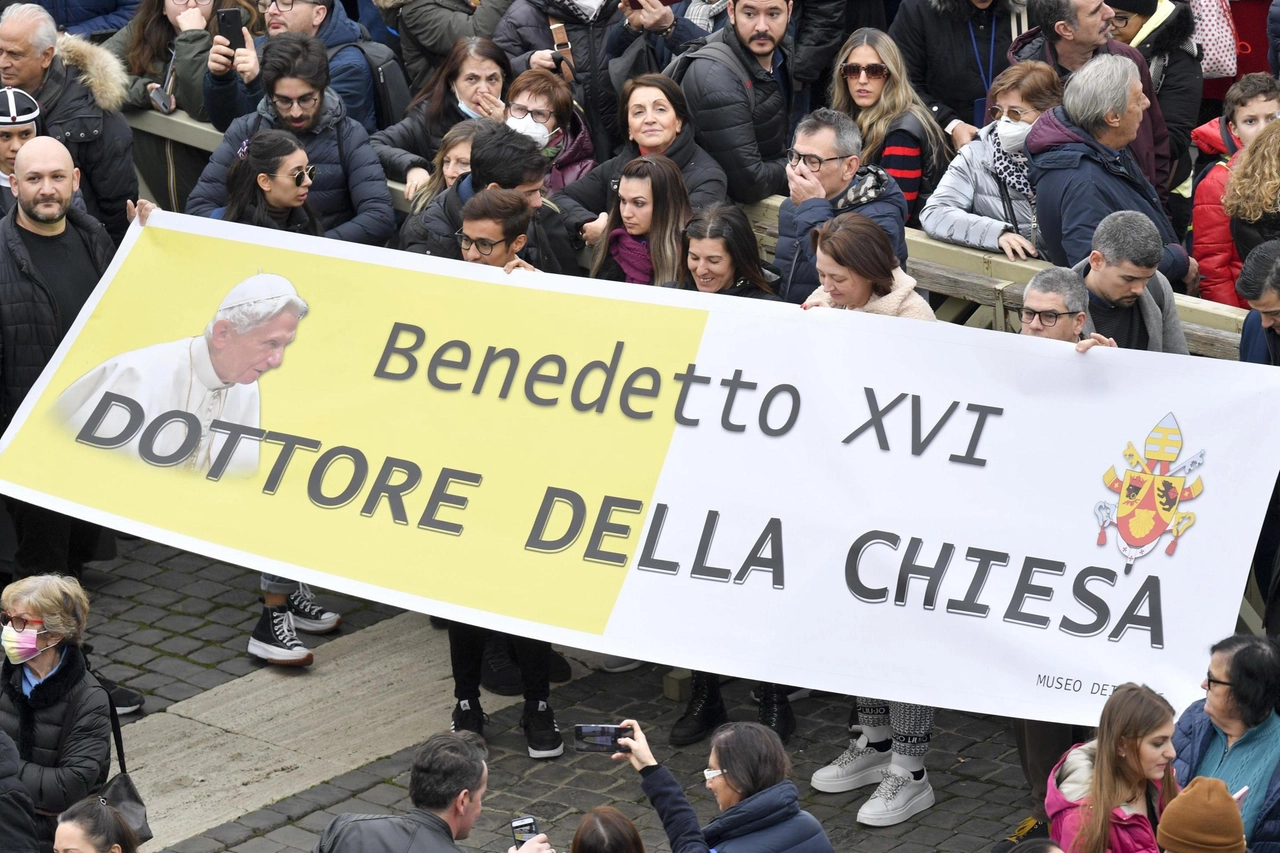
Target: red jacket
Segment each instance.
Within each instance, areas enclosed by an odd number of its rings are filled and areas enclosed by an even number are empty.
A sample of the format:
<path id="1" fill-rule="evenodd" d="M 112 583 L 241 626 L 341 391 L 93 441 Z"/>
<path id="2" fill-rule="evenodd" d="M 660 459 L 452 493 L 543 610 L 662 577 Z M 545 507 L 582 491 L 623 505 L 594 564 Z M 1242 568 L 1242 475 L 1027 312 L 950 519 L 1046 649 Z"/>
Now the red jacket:
<path id="1" fill-rule="evenodd" d="M 1052 840 L 1069 853 L 1088 813 L 1083 807 L 1095 772 L 1096 740 L 1073 747 L 1064 757 L 1049 776 L 1045 810 L 1050 820 L 1050 835 Z M 1154 829 L 1146 815 L 1132 813 L 1121 806 L 1112 810 L 1110 827 L 1106 847 L 1107 853 L 1160 853 Z"/>
<path id="2" fill-rule="evenodd" d="M 1220 119 L 1214 119 L 1192 130 L 1191 138 L 1203 154 L 1213 160 L 1219 160 L 1224 156 L 1231 155 L 1230 162 L 1213 164 L 1196 187 L 1192 216 L 1193 254 L 1200 266 L 1200 296 L 1204 299 L 1248 309 L 1248 304 L 1236 294 L 1235 287 L 1242 265 L 1230 232 L 1229 219 L 1222 205 L 1222 199 L 1239 144 Z"/>

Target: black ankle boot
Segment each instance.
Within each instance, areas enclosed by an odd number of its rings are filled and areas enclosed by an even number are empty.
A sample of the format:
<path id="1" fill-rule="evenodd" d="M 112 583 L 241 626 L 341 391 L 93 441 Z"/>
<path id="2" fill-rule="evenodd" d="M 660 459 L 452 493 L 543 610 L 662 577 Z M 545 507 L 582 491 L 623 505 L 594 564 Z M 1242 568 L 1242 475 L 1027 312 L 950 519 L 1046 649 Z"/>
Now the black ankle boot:
<path id="1" fill-rule="evenodd" d="M 796 719 L 784 686 L 769 683 L 763 684 L 758 714 L 758 722 L 776 732 L 785 744 L 796 729 Z"/>
<path id="2" fill-rule="evenodd" d="M 718 675 L 708 673 L 694 672 L 692 676 L 692 694 L 684 713 L 672 727 L 669 740 L 671 745 L 680 746 L 694 744 L 709 736 L 717 727 L 729 721 L 720 692 Z"/>

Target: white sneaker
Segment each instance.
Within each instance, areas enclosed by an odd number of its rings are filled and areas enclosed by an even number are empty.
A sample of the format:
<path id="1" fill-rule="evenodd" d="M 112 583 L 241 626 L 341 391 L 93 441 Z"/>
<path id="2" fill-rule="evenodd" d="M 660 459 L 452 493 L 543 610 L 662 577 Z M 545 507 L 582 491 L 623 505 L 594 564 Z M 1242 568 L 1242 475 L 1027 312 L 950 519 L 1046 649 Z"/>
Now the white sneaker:
<path id="1" fill-rule="evenodd" d="M 881 781 L 882 772 L 888 768 L 892 755 L 891 751 L 880 752 L 868 746 L 866 735 L 859 735 L 835 761 L 813 773 L 810 784 L 815 790 L 827 793 L 841 793 Z"/>
<path id="2" fill-rule="evenodd" d="M 894 772 L 897 768 L 885 769 L 881 782 L 869 800 L 862 806 L 857 815 L 857 822 L 872 826 L 890 826 L 898 824 L 932 807 L 935 802 L 934 792 L 926 774 L 919 781 L 908 775 L 904 776 Z"/>
<path id="3" fill-rule="evenodd" d="M 599 669 L 604 672 L 617 674 L 635 670 L 644 665 L 644 662 L 634 659 L 618 656 L 609 655 L 605 657 Z"/>

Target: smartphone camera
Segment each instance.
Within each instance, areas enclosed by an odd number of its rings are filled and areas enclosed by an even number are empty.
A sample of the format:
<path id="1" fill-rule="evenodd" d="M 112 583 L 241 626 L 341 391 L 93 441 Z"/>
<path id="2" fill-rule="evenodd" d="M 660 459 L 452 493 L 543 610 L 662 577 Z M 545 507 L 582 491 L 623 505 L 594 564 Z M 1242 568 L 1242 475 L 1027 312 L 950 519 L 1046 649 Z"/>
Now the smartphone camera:
<path id="1" fill-rule="evenodd" d="M 531 840 L 540 834 L 538 828 L 536 820 L 533 816 L 528 815 L 517 818 L 511 821 L 510 826 L 514 843 L 518 847 Z"/>
<path id="2" fill-rule="evenodd" d="M 576 751 L 607 753 L 630 752 L 629 748 L 619 744 L 619 738 L 631 737 L 634 731 L 628 726 L 601 725 L 574 725 L 574 739 Z"/>
<path id="3" fill-rule="evenodd" d="M 237 50 L 246 47 L 242 30 L 242 24 L 239 8 L 220 9 L 216 13 L 218 34 L 227 39 L 232 50 Z"/>

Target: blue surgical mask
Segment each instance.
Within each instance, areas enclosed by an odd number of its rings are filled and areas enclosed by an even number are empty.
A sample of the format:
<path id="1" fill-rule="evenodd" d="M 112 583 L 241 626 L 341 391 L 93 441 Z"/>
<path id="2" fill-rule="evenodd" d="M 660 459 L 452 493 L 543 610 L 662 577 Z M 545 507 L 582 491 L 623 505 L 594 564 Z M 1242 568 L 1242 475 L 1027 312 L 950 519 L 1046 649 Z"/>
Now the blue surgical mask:
<path id="1" fill-rule="evenodd" d="M 459 108 L 462 113 L 469 118 L 475 119 L 486 118 L 483 116 L 471 109 L 462 99 L 458 98 L 455 89 L 454 94 Z"/>

